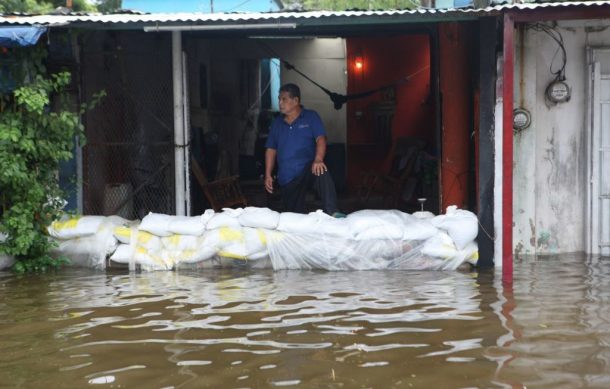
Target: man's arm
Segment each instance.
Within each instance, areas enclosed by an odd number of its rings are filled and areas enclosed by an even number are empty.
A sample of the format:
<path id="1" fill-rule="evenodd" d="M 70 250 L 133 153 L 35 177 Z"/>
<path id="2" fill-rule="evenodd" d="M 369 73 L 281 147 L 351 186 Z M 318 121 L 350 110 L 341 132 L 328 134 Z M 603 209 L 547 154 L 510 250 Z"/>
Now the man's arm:
<path id="1" fill-rule="evenodd" d="M 316 138 L 316 153 L 314 161 L 312 165 L 312 173 L 318 176 L 325 173 L 328 169 L 324 162 L 324 159 L 326 152 L 327 145 L 326 136 L 322 135 Z"/>
<path id="2" fill-rule="evenodd" d="M 265 188 L 269 193 L 273 193 L 273 181 L 272 174 L 275 164 L 277 152 L 276 150 L 271 148 L 267 148 L 265 155 Z"/>

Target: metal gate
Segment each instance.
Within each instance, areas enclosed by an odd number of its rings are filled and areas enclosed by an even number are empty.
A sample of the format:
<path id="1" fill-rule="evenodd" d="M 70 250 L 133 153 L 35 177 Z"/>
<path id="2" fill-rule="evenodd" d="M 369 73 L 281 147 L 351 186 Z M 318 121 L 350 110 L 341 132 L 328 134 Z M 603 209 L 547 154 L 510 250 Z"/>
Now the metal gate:
<path id="1" fill-rule="evenodd" d="M 103 47 L 98 51 L 85 51 L 82 56 L 82 85 L 85 98 L 102 89 L 107 93 L 99 105 L 85 115 L 85 123 L 87 142 L 83 150 L 83 210 L 85 214 L 119 215 L 129 219 L 141 218 L 151 211 L 170 214 L 175 212 L 174 193 L 173 116 L 171 57 L 170 46 L 156 42 L 157 47 L 149 50 L 146 44 L 139 50 L 122 50 L 120 45 L 110 50 Z"/>

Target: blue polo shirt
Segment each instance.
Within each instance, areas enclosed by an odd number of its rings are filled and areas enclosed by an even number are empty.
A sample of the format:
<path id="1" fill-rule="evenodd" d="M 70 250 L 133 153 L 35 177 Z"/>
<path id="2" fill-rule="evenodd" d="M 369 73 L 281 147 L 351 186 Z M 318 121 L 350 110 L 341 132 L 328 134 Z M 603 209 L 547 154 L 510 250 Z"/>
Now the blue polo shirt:
<path id="1" fill-rule="evenodd" d="M 294 122 L 289 124 L 285 121 L 283 115 L 276 118 L 272 123 L 268 139 L 266 143 L 266 148 L 275 149 L 277 152 L 278 174 L 278 181 L 280 185 L 286 185 L 304 171 L 305 167 L 311 165 L 315 158 L 316 144 L 316 139 L 320 136 L 327 135 L 321 119 L 317 112 L 303 108 L 300 114 Z"/>

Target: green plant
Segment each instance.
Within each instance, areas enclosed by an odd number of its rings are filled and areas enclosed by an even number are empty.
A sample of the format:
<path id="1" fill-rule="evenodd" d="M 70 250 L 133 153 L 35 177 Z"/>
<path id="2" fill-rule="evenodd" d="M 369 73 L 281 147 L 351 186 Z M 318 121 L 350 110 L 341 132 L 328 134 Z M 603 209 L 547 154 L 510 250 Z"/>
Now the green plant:
<path id="1" fill-rule="evenodd" d="M 1 96 L 0 133 L 0 203 L 2 207 L 2 217 L 0 221 L 0 232 L 6 234 L 7 239 L 0 247 L 0 252 L 14 256 L 17 261 L 14 267 L 17 272 L 42 271 L 60 266 L 66 259 L 52 258 L 49 254 L 53 244 L 46 235 L 46 227 L 54 220 L 59 217 L 63 203 L 57 177 L 59 162 L 72 158 L 75 137 L 83 138 L 83 127 L 79 119 L 80 114 L 95 105 L 104 93 L 96 94 L 89 104 L 84 104 L 75 112 L 68 108 L 68 99 L 64 89 L 70 84 L 70 73 L 63 72 L 46 77 L 39 74 L 33 77 L 32 82 L 18 88 L 11 94 Z M 51 104 L 61 107 L 51 110 Z"/>

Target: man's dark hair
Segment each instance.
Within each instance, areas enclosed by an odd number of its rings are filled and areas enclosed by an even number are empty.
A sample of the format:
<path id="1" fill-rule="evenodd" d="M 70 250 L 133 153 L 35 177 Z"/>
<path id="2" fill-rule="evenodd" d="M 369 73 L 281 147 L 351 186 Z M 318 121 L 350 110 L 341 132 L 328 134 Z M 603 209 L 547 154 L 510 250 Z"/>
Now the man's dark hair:
<path id="1" fill-rule="evenodd" d="M 300 100 L 301 96 L 300 93 L 300 89 L 297 85 L 292 83 L 288 83 L 280 87 L 279 91 L 280 93 L 285 92 L 287 92 L 290 96 L 292 98 L 298 97 Z"/>

